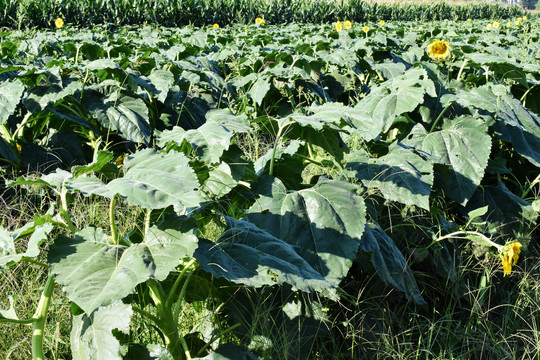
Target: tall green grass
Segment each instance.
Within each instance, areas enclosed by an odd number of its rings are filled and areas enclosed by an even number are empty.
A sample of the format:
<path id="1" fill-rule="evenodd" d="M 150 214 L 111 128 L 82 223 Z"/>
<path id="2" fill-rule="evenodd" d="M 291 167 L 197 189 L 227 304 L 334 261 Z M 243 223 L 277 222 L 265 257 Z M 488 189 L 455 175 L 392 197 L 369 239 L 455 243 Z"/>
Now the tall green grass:
<path id="1" fill-rule="evenodd" d="M 250 23 L 257 17 L 263 16 L 269 24 L 298 22 L 325 23 L 346 19 L 357 22 L 377 20 L 405 20 L 409 21 L 440 20 L 490 19 L 494 18 L 503 19 L 521 16 L 526 12 L 519 6 L 506 6 L 499 3 L 472 3 L 430 2 L 380 3 L 361 0 L 336 1 L 320 0 L 141 0 L 0 0 L 0 27 L 17 28 L 41 28 L 52 27 L 56 18 L 61 17 L 68 23 L 85 27 L 100 23 L 115 25 L 159 24 L 166 26 L 182 26 L 190 24 L 199 26 L 216 23 L 223 25 L 234 23 Z"/>

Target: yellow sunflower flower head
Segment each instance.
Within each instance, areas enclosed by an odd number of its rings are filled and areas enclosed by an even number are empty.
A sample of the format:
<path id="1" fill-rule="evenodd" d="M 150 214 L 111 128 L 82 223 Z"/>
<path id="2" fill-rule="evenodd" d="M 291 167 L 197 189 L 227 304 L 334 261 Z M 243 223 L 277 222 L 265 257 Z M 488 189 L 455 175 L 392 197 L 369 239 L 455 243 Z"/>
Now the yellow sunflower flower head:
<path id="1" fill-rule="evenodd" d="M 527 16 L 523 16 L 522 19 L 523 21 L 527 20 Z"/>
<path id="2" fill-rule="evenodd" d="M 450 56 L 450 45 L 449 43 L 445 41 L 435 40 L 434 42 L 429 45 L 428 44 L 427 50 L 430 56 L 431 56 L 437 60 L 442 59 L 444 59 Z"/>
<path id="3" fill-rule="evenodd" d="M 510 27 L 512 24 L 509 20 L 506 25 L 508 26 L 506 27 Z"/>
<path id="4" fill-rule="evenodd" d="M 256 25 L 263 26 L 265 25 L 265 19 L 260 17 L 257 17 L 255 20 Z"/>
<path id="5" fill-rule="evenodd" d="M 55 22 L 55 27 L 59 29 L 63 27 L 64 26 L 64 22 L 62 18 L 58 17 L 55 21 L 54 24 Z"/>
<path id="6" fill-rule="evenodd" d="M 500 25 L 496 20 L 494 23 L 493 21 L 492 27 L 496 29 L 498 29 Z"/>
<path id="7" fill-rule="evenodd" d="M 214 23 L 212 27 L 215 29 L 218 29 L 219 28 L 219 24 L 215 23 L 215 25 Z"/>
<path id="8" fill-rule="evenodd" d="M 492 26 L 492 24 L 487 24 L 486 27 L 487 30 L 490 30 Z"/>
<path id="9" fill-rule="evenodd" d="M 385 20 L 380 20 L 379 24 L 382 26 L 383 25 L 385 25 Z"/>
<path id="10" fill-rule="evenodd" d="M 517 263 L 521 250 L 522 244 L 518 242 L 513 242 L 505 245 L 501 252 L 502 264 L 505 277 L 510 274 L 513 266 Z"/>
<path id="11" fill-rule="evenodd" d="M 364 26 L 362 30 L 367 34 L 369 32 L 370 28 L 368 26 Z"/>
<path id="12" fill-rule="evenodd" d="M 347 20 L 343 23 L 343 27 L 346 29 L 351 29 L 352 26 L 352 22 L 348 20 Z"/>
<path id="13" fill-rule="evenodd" d="M 469 18 L 468 17 L 467 22 L 471 22 L 472 20 L 473 19 Z"/>
<path id="14" fill-rule="evenodd" d="M 334 25 L 335 29 L 339 32 L 341 32 L 343 30 L 343 26 L 341 22 L 339 21 L 337 21 Z"/>

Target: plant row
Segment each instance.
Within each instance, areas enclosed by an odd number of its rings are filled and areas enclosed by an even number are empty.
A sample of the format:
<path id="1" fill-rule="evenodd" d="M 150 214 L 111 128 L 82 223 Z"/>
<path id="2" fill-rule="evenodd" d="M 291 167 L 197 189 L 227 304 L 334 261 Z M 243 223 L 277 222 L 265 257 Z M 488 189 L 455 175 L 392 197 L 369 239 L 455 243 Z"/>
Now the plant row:
<path id="1" fill-rule="evenodd" d="M 508 6 L 483 2 L 467 4 L 454 4 L 447 2 L 392 4 L 352 0 L 341 2 L 318 0 L 260 0 L 256 1 L 244 0 L 164 0 L 149 1 L 141 0 L 132 1 L 122 0 L 118 1 L 106 0 L 91 1 L 87 0 L 61 1 L 52 0 L 36 1 L 0 0 L 0 26 L 11 28 L 51 28 L 55 19 L 61 16 L 67 23 L 87 27 L 99 24 L 126 25 L 157 24 L 165 26 L 183 26 L 189 24 L 199 26 L 216 23 L 223 25 L 251 23 L 256 17 L 264 17 L 269 24 L 279 24 L 296 22 L 307 23 L 327 23 L 345 19 L 358 22 L 366 21 L 387 20 L 423 21 L 430 20 L 452 20 L 510 18 L 524 15 L 525 11 L 520 6 Z"/>

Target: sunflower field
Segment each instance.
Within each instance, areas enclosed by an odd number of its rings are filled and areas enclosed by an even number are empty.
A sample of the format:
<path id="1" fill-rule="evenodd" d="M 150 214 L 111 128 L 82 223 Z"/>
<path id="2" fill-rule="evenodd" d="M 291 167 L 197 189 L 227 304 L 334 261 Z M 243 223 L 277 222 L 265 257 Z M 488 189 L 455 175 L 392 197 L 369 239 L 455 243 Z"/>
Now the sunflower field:
<path id="1" fill-rule="evenodd" d="M 540 20 L 520 10 L 516 16 L 405 21 L 389 17 L 336 17 L 329 22 L 276 22 L 263 11 L 234 24 L 218 16 L 203 25 L 177 27 L 115 23 L 83 27 L 56 12 L 45 29 L 4 28 L 0 33 L 0 143 L 2 216 L 0 226 L 0 355 L 7 359 L 365 359 L 532 358 L 540 356 L 540 244 Z"/>

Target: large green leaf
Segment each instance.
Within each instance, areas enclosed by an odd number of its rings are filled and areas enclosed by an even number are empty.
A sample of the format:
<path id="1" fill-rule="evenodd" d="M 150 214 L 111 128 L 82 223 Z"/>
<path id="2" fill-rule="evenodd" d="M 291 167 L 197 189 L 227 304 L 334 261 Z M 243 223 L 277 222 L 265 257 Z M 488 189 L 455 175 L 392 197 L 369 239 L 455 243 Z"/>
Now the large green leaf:
<path id="1" fill-rule="evenodd" d="M 71 192 L 80 191 L 84 196 L 97 195 L 102 196 L 106 198 L 112 199 L 116 193 L 109 189 L 107 185 L 94 175 L 85 174 L 76 178 L 70 178 L 66 183 L 66 188 Z"/>
<path id="2" fill-rule="evenodd" d="M 383 232 L 378 225 L 368 224 L 361 241 L 361 250 L 371 253 L 371 261 L 379 276 L 383 281 L 396 287 L 401 291 L 406 293 L 407 297 L 419 304 L 425 304 L 426 302 L 421 295 L 411 270 L 407 264 L 405 259 L 390 237 Z"/>
<path id="3" fill-rule="evenodd" d="M 101 307 L 89 314 L 78 315 L 73 317 L 70 337 L 71 349 L 73 360 L 122 360 L 123 351 L 120 343 L 113 333 L 113 329 L 124 333 L 129 333 L 130 318 L 133 312 L 130 305 L 117 302 L 108 306 Z"/>
<path id="4" fill-rule="evenodd" d="M 163 219 L 149 228 L 142 242 L 129 247 L 109 244 L 109 239 L 101 229 L 88 228 L 78 233 L 73 239 L 60 235 L 52 246 L 49 255 L 49 262 L 58 282 L 63 285 L 68 297 L 75 302 L 88 314 L 99 306 L 106 305 L 121 299 L 132 292 L 137 284 L 152 278 L 163 281 L 167 276 L 179 263 L 180 259 L 192 257 L 197 245 L 197 238 L 195 234 L 195 226 L 193 222 L 184 218 L 166 214 Z"/>
<path id="5" fill-rule="evenodd" d="M 220 157 L 229 146 L 232 133 L 224 126 L 214 122 L 207 122 L 197 129 L 189 130 L 184 134 L 183 139 L 189 143 L 190 143 L 198 158 L 207 164 L 211 164 L 218 163 Z"/>
<path id="6" fill-rule="evenodd" d="M 536 166 L 540 166 L 540 117 L 523 106 L 521 102 L 513 97 L 513 96 L 504 85 L 486 85 L 469 91 L 461 91 L 451 98 L 455 99 L 459 103 L 464 106 L 486 111 L 492 114 L 496 121 L 494 125 L 495 134 L 501 139 L 512 143 L 514 150 L 523 156 Z"/>
<path id="7" fill-rule="evenodd" d="M 351 107 L 338 103 L 326 103 L 320 106 L 314 106 L 310 107 L 310 111 L 313 111 L 319 118 L 338 123 L 339 118 L 345 120 L 353 129 L 352 131 L 367 141 L 372 140 L 381 134 L 381 132 L 389 127 L 389 124 L 380 121 L 366 112 L 365 108 L 357 107 Z"/>
<path id="8" fill-rule="evenodd" d="M 155 97 L 160 101 L 164 103 L 169 91 L 174 85 L 174 77 L 173 73 L 168 70 L 155 68 L 148 77 L 148 78 L 153 86 L 152 92 Z"/>
<path id="9" fill-rule="evenodd" d="M 124 164 L 125 176 L 114 180 L 107 185 L 110 190 L 121 195 L 127 203 L 149 209 L 159 209 L 173 205 L 179 212 L 188 207 L 198 206 L 204 199 L 199 191 L 199 184 L 196 176 L 189 165 L 189 159 L 181 153 L 173 151 L 166 153 L 160 153 L 150 149 L 146 149 L 126 157 Z"/>
<path id="10" fill-rule="evenodd" d="M 346 168 L 353 170 L 354 176 L 360 180 L 366 187 L 378 189 L 382 193 L 385 198 L 405 204 L 410 205 L 418 206 L 429 211 L 429 197 L 433 180 L 433 169 L 431 163 L 413 152 L 413 150 L 402 145 L 393 144 L 389 149 L 389 153 L 379 158 L 366 157 L 366 154 L 360 151 L 353 153 L 349 156 Z"/>
<path id="11" fill-rule="evenodd" d="M 298 254 L 291 245 L 273 236 L 268 232 L 247 221 L 227 218 L 228 228 L 215 243 L 207 240 L 201 240 L 195 255 L 202 268 L 217 277 L 223 277 L 233 282 L 256 287 L 265 285 L 290 284 L 293 288 L 307 292 L 324 290 L 331 287 L 330 283 Z"/>
<path id="12" fill-rule="evenodd" d="M 0 157 L 12 163 L 17 163 L 18 160 L 18 156 L 15 150 L 4 138 L 0 137 Z"/>
<path id="13" fill-rule="evenodd" d="M 433 97 L 437 97 L 434 83 L 429 79 L 426 70 L 414 68 L 405 72 L 402 76 L 396 77 L 386 81 L 376 88 L 358 103 L 356 107 L 360 109 L 372 118 L 377 127 L 381 129 L 381 132 L 386 132 L 392 124 L 393 120 L 398 116 L 405 113 L 413 111 L 416 107 L 424 102 L 424 95 L 428 94 Z M 357 122 L 353 124 L 361 133 L 365 131 L 363 122 Z"/>
<path id="14" fill-rule="evenodd" d="M 144 238 L 143 243 L 138 244 L 138 246 L 147 247 L 148 251 L 151 255 L 155 268 L 153 277 L 162 282 L 173 269 L 179 265 L 179 260 L 188 257 L 192 257 L 194 252 L 197 247 L 198 239 L 195 234 L 195 223 L 184 218 L 166 214 L 160 222 L 150 227 Z"/>
<path id="15" fill-rule="evenodd" d="M 58 283 L 62 285 L 69 299 L 74 302 L 89 315 L 98 307 L 108 305 L 120 300 L 134 291 L 136 286 L 155 275 L 155 265 L 148 247 L 144 246 L 134 246 L 128 247 L 109 244 L 107 235 L 105 235 L 101 229 L 87 228 L 80 232 L 73 238 L 69 238 L 63 235 L 58 236 L 49 251 L 48 261 Z"/>
<path id="16" fill-rule="evenodd" d="M 233 173 L 230 166 L 226 163 L 221 163 L 220 165 L 210 170 L 209 174 L 209 178 L 204 182 L 205 187 L 216 197 L 220 197 L 228 193 L 237 185 L 240 178 Z"/>
<path id="17" fill-rule="evenodd" d="M 93 98 L 93 101 L 87 104 L 90 112 L 101 124 L 104 128 L 116 131 L 126 139 L 137 143 L 150 144 L 151 131 L 150 127 L 148 111 L 145 102 L 141 99 L 117 91 L 104 98 Z"/>
<path id="18" fill-rule="evenodd" d="M 280 180 L 270 177 L 266 177 L 254 188 L 261 196 L 247 212 L 247 219 L 276 237 L 294 246 L 304 259 L 326 279 L 336 286 L 347 273 L 357 252 L 364 229 L 366 214 L 365 206 L 362 198 L 355 194 L 356 186 L 343 182 L 323 179 L 313 187 L 299 191 L 289 192 Z"/>
<path id="19" fill-rule="evenodd" d="M 12 82 L 5 82 L 0 85 L 0 126 L 6 122 L 10 115 L 12 115 L 15 109 L 19 102 L 24 91 L 24 85 L 20 80 L 16 80 Z"/>
<path id="20" fill-rule="evenodd" d="M 48 104 L 54 103 L 59 100 L 69 95 L 71 95 L 82 88 L 82 83 L 74 81 L 64 87 L 55 84 L 48 86 L 38 86 L 28 90 L 26 95 L 23 99 L 23 102 L 28 111 L 32 112 L 36 112 L 44 110 Z"/>
<path id="21" fill-rule="evenodd" d="M 454 200 L 464 205 L 469 200 L 482 179 L 487 165 L 491 149 L 491 138 L 487 133 L 487 126 L 483 121 L 472 117 L 466 116 L 447 122 L 442 129 L 428 134 L 420 123 L 414 127 L 405 143 L 431 155 L 436 161 L 450 166 L 450 173 L 447 179 L 444 179 L 444 188 L 447 195 Z"/>
<path id="22" fill-rule="evenodd" d="M 250 123 L 246 114 L 236 115 L 232 113 L 230 109 L 218 109 L 209 111 L 206 115 L 207 122 L 214 122 L 219 124 L 223 126 L 228 130 L 234 133 L 249 133 L 253 131 L 253 129 Z"/>
<path id="23" fill-rule="evenodd" d="M 248 95 L 252 98 L 255 103 L 260 106 L 271 87 L 271 79 L 266 76 L 261 76 L 253 83 L 249 91 L 248 90 Z"/>

